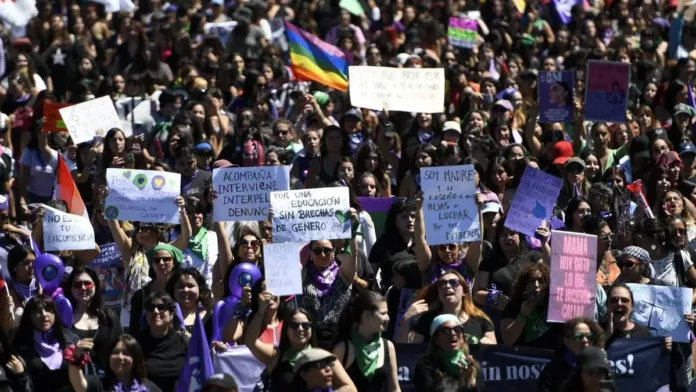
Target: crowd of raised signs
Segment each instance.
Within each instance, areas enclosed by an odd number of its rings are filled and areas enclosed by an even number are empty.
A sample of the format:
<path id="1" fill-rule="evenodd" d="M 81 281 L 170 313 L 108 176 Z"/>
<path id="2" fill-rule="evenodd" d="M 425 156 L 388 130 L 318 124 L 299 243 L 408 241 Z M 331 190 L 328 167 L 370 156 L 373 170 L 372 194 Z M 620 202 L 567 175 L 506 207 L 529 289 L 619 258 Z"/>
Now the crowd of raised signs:
<path id="1" fill-rule="evenodd" d="M 428 391 L 694 391 L 694 305 L 696 298 L 696 103 L 693 88 L 696 55 L 696 5 L 682 0 L 524 0 L 444 1 L 422 0 L 226 0 L 40 1 L 26 25 L 8 17 L 30 12 L 33 0 L 1 1 L 0 7 L 0 145 L 0 391 L 208 392 L 267 391 Z"/>

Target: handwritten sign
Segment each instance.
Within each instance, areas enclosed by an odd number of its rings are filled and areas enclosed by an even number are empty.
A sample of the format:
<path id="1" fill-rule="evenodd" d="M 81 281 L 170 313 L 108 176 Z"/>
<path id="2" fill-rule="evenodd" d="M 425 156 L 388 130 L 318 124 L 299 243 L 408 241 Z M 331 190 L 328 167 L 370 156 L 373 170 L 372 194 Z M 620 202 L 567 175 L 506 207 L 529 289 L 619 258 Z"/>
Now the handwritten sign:
<path id="1" fill-rule="evenodd" d="M 290 181 L 289 176 L 289 166 L 270 166 L 266 167 L 240 168 L 222 168 L 213 170 L 213 189 L 217 192 L 217 197 L 214 201 L 214 221 L 260 221 L 266 219 L 270 205 L 270 192 L 288 190 Z"/>
<path id="2" fill-rule="evenodd" d="M 562 186 L 562 179 L 546 173 L 531 167 L 527 167 L 525 171 L 521 182 L 516 192 L 505 222 L 505 226 L 511 229 L 529 236 L 534 236 L 535 231 L 541 224 L 542 220 L 548 220 L 550 217 Z"/>
<path id="3" fill-rule="evenodd" d="M 282 296 L 299 294 L 303 294 L 302 285 L 302 278 L 301 273 L 302 265 L 300 261 L 300 253 L 303 243 L 285 242 L 287 243 L 272 243 L 263 245 L 264 261 L 264 270 L 266 286 L 267 290 L 277 296 Z"/>
<path id="4" fill-rule="evenodd" d="M 121 122 L 115 109 L 113 102 L 109 96 L 104 96 L 99 98 L 64 108 L 58 110 L 75 144 L 91 141 L 99 134 L 99 131 L 106 133 L 112 128 L 121 126 Z"/>
<path id="5" fill-rule="evenodd" d="M 421 69 L 409 68 L 396 68 L 365 66 L 350 66 L 349 70 L 350 86 L 350 99 L 352 104 L 357 107 L 378 110 L 430 113 L 438 113 L 443 112 L 445 91 L 444 68 L 425 68 Z"/>
<path id="6" fill-rule="evenodd" d="M 455 47 L 462 48 L 467 48 L 469 49 L 474 47 L 476 43 L 478 27 L 478 22 L 474 20 L 454 17 L 449 17 L 448 34 L 448 39 L 450 44 Z"/>
<path id="7" fill-rule="evenodd" d="M 227 21 L 229 22 L 209 23 L 205 23 L 204 28 L 204 33 L 207 35 L 217 35 L 223 45 L 225 45 L 230 35 L 237 25 L 237 21 Z"/>
<path id="8" fill-rule="evenodd" d="M 475 201 L 476 186 L 475 181 L 475 170 L 473 165 L 461 165 L 459 166 L 431 167 L 421 169 L 422 188 L 424 195 L 423 206 L 428 244 L 433 245 L 476 241 L 480 240 L 480 227 L 478 207 Z"/>
<path id="9" fill-rule="evenodd" d="M 271 192 L 271 205 L 274 211 L 273 222 L 273 236 L 274 242 L 295 242 L 316 240 L 347 239 L 351 237 L 351 226 L 349 210 L 350 206 L 348 189 L 344 187 L 298 190 Z"/>
<path id="10" fill-rule="evenodd" d="M 596 270 L 597 236 L 561 231 L 552 231 L 553 241 L 551 247 L 551 268 L 550 291 L 548 314 L 548 322 L 564 322 L 575 317 L 594 317 L 596 290 Z"/>
<path id="11" fill-rule="evenodd" d="M 573 71 L 547 72 L 541 71 L 538 75 L 538 79 L 540 110 L 540 117 L 539 121 L 542 123 L 567 122 L 572 122 L 574 117 L 573 94 L 574 79 Z"/>
<path id="12" fill-rule="evenodd" d="M 159 171 L 123 169 L 109 169 L 106 173 L 109 192 L 105 202 L 104 216 L 108 219 L 112 219 L 141 222 L 177 224 L 179 220 L 178 207 L 174 201 L 180 193 L 181 174 L 177 173 L 171 173 Z"/>
<path id="13" fill-rule="evenodd" d="M 628 92 L 630 73 L 630 64 L 626 63 L 615 62 L 597 61 L 591 60 L 588 64 L 588 69 L 586 90 L 584 108 L 584 120 L 591 121 L 621 123 L 625 123 L 628 100 Z"/>
<path id="14" fill-rule="evenodd" d="M 693 288 L 631 284 L 627 284 L 633 293 L 634 307 L 632 319 L 635 323 L 649 328 L 654 336 L 671 336 L 674 342 L 690 343 L 689 334 L 690 328 L 683 319 L 683 315 L 691 312 Z"/>
<path id="15" fill-rule="evenodd" d="M 112 308 L 120 308 L 122 296 L 125 288 L 125 272 L 121 260 L 121 256 L 115 243 L 100 245 L 100 253 L 93 261 L 88 264 L 88 267 L 95 271 L 98 276 L 102 290 L 102 297 L 105 306 Z"/>
<path id="16" fill-rule="evenodd" d="M 44 251 L 51 251 L 84 250 L 95 248 L 94 230 L 90 220 L 86 217 L 65 213 L 59 210 L 43 205 L 45 212 L 43 220 L 43 229 Z"/>

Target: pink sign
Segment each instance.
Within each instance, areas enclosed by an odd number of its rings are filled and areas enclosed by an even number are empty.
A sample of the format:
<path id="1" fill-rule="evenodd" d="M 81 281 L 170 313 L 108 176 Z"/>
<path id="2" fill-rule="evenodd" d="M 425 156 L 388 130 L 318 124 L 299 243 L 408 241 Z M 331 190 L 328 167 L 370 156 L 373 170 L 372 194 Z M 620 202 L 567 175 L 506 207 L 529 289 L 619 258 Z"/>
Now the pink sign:
<path id="1" fill-rule="evenodd" d="M 596 291 L 597 236 L 561 231 L 553 231 L 551 249 L 551 270 L 550 293 L 547 322 L 564 322 L 578 316 L 594 318 Z"/>

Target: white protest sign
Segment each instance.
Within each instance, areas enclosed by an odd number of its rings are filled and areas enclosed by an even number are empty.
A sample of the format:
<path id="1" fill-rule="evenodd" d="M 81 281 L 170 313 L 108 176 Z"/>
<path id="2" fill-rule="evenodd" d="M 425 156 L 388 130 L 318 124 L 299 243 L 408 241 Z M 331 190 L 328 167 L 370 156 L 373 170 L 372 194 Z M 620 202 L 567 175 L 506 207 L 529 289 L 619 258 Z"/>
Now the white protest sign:
<path id="1" fill-rule="evenodd" d="M 277 296 L 283 296 L 299 294 L 303 294 L 301 272 L 302 266 L 300 259 L 300 251 L 304 244 L 293 242 L 288 242 L 284 243 L 271 243 L 263 245 L 265 282 L 266 284 L 266 290 Z"/>
<path id="2" fill-rule="evenodd" d="M 288 190 L 290 181 L 289 174 L 289 166 L 269 166 L 267 167 L 237 168 L 228 168 L 214 169 L 212 178 L 213 182 L 213 188 L 216 192 L 217 196 L 214 202 L 214 221 L 261 221 L 266 219 L 270 205 L 270 192 Z"/>
<path id="3" fill-rule="evenodd" d="M 348 239 L 351 235 L 350 208 L 348 187 L 333 187 L 301 190 L 279 191 L 271 192 L 271 205 L 274 211 L 273 222 L 273 236 L 274 242 L 295 242 L 315 240 Z"/>
<path id="4" fill-rule="evenodd" d="M 480 240 L 480 226 L 478 208 L 475 199 L 476 188 L 475 181 L 475 170 L 473 165 L 462 165 L 458 166 L 432 167 L 421 169 L 421 184 L 424 195 L 423 206 L 426 230 L 426 237 L 429 245 L 435 245 L 465 242 L 471 242 Z"/>
<path id="5" fill-rule="evenodd" d="M 108 219 L 142 222 L 175 224 L 179 222 L 179 214 L 175 199 L 180 195 L 181 177 L 180 173 L 171 173 L 160 171 L 121 169 L 108 168 L 106 174 L 109 193 L 105 202 L 104 216 Z"/>
<path id="6" fill-rule="evenodd" d="M 204 26 L 204 33 L 207 35 L 217 35 L 223 45 L 225 45 L 231 33 L 237 25 L 237 21 L 227 21 L 229 22 L 207 23 Z"/>
<path id="7" fill-rule="evenodd" d="M 352 105 L 356 107 L 378 110 L 431 113 L 441 113 L 444 109 L 445 85 L 444 68 L 425 68 L 421 69 L 409 68 L 396 68 L 365 66 L 349 66 L 350 100 Z"/>
<path id="8" fill-rule="evenodd" d="M 43 206 L 45 213 L 42 221 L 43 225 L 43 229 L 44 251 L 57 251 L 80 250 L 94 249 L 95 245 L 94 230 L 89 218 L 63 212 L 45 205 Z"/>
<path id="9" fill-rule="evenodd" d="M 99 98 L 64 108 L 58 110 L 75 144 L 91 141 L 98 135 L 98 131 L 108 132 L 112 128 L 118 128 L 122 125 L 114 106 L 113 102 L 109 96 L 104 96 Z"/>
<path id="10" fill-rule="evenodd" d="M 693 289 L 689 288 L 635 284 L 627 284 L 633 293 L 634 309 L 631 318 L 635 323 L 649 328 L 654 336 L 671 336 L 674 342 L 690 343 L 690 328 L 683 319 L 683 315 L 691 312 L 692 297 Z"/>
<path id="11" fill-rule="evenodd" d="M 38 15 L 38 12 L 35 0 L 13 0 L 11 1 L 4 1 L 0 2 L 0 20 L 6 22 L 15 27 L 25 27 L 33 17 Z"/>

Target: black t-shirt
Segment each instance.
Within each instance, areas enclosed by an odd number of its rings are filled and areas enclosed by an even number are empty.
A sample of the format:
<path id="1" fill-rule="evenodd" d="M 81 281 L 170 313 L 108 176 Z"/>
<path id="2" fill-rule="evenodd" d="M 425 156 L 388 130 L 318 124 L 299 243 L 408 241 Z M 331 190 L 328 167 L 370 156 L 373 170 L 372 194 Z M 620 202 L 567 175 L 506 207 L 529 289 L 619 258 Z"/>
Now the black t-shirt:
<path id="1" fill-rule="evenodd" d="M 91 376 L 87 376 L 87 392 L 111 392 L 115 391 L 116 385 L 114 381 L 109 379 L 105 377 Z M 155 384 L 151 381 L 146 379 L 140 384 L 147 387 L 149 392 L 162 392 L 162 390 Z"/>
<path id="2" fill-rule="evenodd" d="M 509 263 L 505 260 L 504 256 L 499 253 L 494 251 L 490 256 L 485 258 L 480 264 L 479 271 L 489 273 L 489 285 L 494 284 L 496 285 L 496 289 L 502 291 L 503 294 L 510 297 L 512 292 L 512 286 L 519 276 L 522 270 L 531 263 L 525 261 L 523 257 L 519 257 L 519 262 Z"/>
<path id="3" fill-rule="evenodd" d="M 491 321 L 478 317 L 470 316 L 468 320 L 462 324 L 463 330 L 468 344 L 478 344 L 481 338 L 483 338 L 485 333 L 494 331 L 494 327 Z M 430 327 L 434 318 L 438 316 L 441 313 L 438 311 L 429 311 L 421 316 L 411 330 L 425 337 L 424 338 L 424 342 L 428 342 L 430 338 Z"/>
<path id="4" fill-rule="evenodd" d="M 154 383 L 163 391 L 173 391 L 175 385 L 184 363 L 188 344 L 187 339 L 182 332 L 172 330 L 163 338 L 155 338 L 148 334 L 142 334 L 138 340 L 142 346 L 146 364 L 148 377 Z"/>
<path id="5" fill-rule="evenodd" d="M 197 174 L 195 175 L 193 179 L 187 182 L 186 182 L 182 176 L 182 188 L 181 193 L 183 197 L 187 197 L 192 196 L 198 198 L 199 200 L 203 200 L 203 196 L 207 186 L 211 184 L 212 179 L 212 173 L 202 170 L 198 170 Z"/>
<path id="6" fill-rule="evenodd" d="M 548 323 L 546 314 L 543 310 L 537 309 L 527 321 L 524 328 L 517 341 L 512 345 L 520 345 L 545 349 L 553 350 L 557 348 L 563 333 L 563 323 Z M 502 319 L 515 319 L 520 313 L 521 306 L 513 304 L 507 306 L 503 312 Z"/>
<path id="7" fill-rule="evenodd" d="M 652 336 L 651 332 L 647 327 L 636 324 L 631 330 L 625 331 L 616 331 L 610 336 L 608 338 L 605 345 L 608 348 L 614 341 L 622 339 L 637 339 L 648 338 Z"/>

